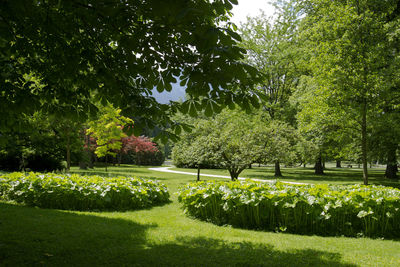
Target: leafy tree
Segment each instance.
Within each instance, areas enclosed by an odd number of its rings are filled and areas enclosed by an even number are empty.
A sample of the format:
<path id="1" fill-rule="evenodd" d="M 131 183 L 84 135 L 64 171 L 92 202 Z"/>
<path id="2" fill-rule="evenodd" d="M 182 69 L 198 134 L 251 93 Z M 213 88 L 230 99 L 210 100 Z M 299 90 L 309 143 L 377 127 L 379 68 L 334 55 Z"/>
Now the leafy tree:
<path id="1" fill-rule="evenodd" d="M 286 123 L 275 120 L 263 122 L 256 127 L 256 136 L 252 137 L 257 140 L 262 147 L 259 151 L 259 161 L 264 162 L 273 162 L 275 166 L 275 171 L 274 176 L 278 177 L 282 176 L 280 165 L 281 163 L 285 163 L 288 165 L 293 165 L 298 159 L 298 155 L 297 146 L 299 141 L 299 137 L 296 130 L 292 127 Z"/>
<path id="2" fill-rule="evenodd" d="M 313 155 L 309 155 L 313 160 L 315 164 L 315 174 L 319 175 L 324 174 L 323 169 L 323 162 L 328 155 L 334 158 L 344 158 L 351 159 L 355 156 L 348 152 L 354 152 L 354 148 L 353 144 L 359 140 L 358 136 L 353 133 L 359 132 L 358 124 L 354 119 L 355 115 L 348 113 L 339 106 L 330 104 L 332 91 L 327 88 L 318 85 L 313 77 L 303 76 L 295 94 L 290 101 L 296 102 L 298 108 L 297 119 L 299 131 L 306 143 L 311 142 L 314 148 L 308 151 L 315 153 Z"/>
<path id="3" fill-rule="evenodd" d="M 140 165 L 161 165 L 164 161 L 164 155 L 160 150 L 157 144 L 153 142 L 150 138 L 143 136 L 135 137 L 137 136 L 129 136 L 121 138 L 122 145 L 119 151 L 118 160 L 118 164 L 120 164 L 124 154 L 128 159 L 126 163 L 134 163 Z"/>
<path id="4" fill-rule="evenodd" d="M 296 6 L 291 2 L 278 2 L 274 4 L 278 10 L 276 19 L 269 18 L 263 13 L 257 17 L 248 17 L 247 22 L 241 25 L 239 31 L 243 39 L 241 43 L 242 47 L 247 49 L 246 62 L 258 69 L 263 74 L 262 79 L 257 85 L 257 89 L 262 93 L 262 105 L 264 109 L 269 115 L 271 119 L 285 121 L 294 124 L 293 108 L 288 100 L 299 79 L 298 80 L 300 70 L 297 66 L 298 55 L 299 51 L 296 41 L 298 18 L 298 14 Z"/>
<path id="5" fill-rule="evenodd" d="M 4 142 L 0 147 L 0 169 L 12 171 L 30 169 L 36 171 L 49 171 L 60 170 L 64 168 L 62 161 L 65 159 L 65 151 L 64 140 L 58 133 L 53 120 L 41 112 L 37 112 L 30 116 L 19 115 L 19 125 L 24 127 L 9 130 L 11 131 L 1 133 L 1 138 Z"/>
<path id="6" fill-rule="evenodd" d="M 100 102 L 104 104 L 108 101 L 123 109 L 122 115 L 135 114 L 137 136 L 143 127 L 153 127 L 157 124 L 175 129 L 176 125 L 169 120 L 169 115 L 179 109 L 194 114 L 201 109 L 213 111 L 211 102 L 226 105 L 233 102 L 247 107 L 252 95 L 247 92 L 252 85 L 252 78 L 257 76 L 256 70 L 240 61 L 245 51 L 237 46 L 240 37 L 235 31 L 235 26 L 228 21 L 232 7 L 236 0 L 219 1 L 153 0 L 146 1 L 132 0 L 100 1 L 88 0 L 58 1 L 2 0 L 0 11 L 0 96 L 1 108 L 0 129 L 1 133 L 17 124 L 16 115 L 22 113 L 30 115 L 39 110 L 59 116 L 69 114 L 76 120 L 84 121 L 91 114 L 93 118 L 97 110 L 96 103 Z M 154 87 L 160 92 L 171 90 L 171 84 L 179 79 L 192 98 L 183 103 L 159 104 L 151 95 Z"/>
<path id="7" fill-rule="evenodd" d="M 107 155 L 115 156 L 117 151 L 121 149 L 122 145 L 121 139 L 127 135 L 123 131 L 123 126 L 129 124 L 133 124 L 133 121 L 130 119 L 120 115 L 121 110 L 115 108 L 110 104 L 100 107 L 100 114 L 98 119 L 94 121 L 89 122 L 89 128 L 86 132 L 96 138 L 96 145 L 95 154 L 99 157 L 106 157 L 106 172 L 107 170 Z"/>
<path id="8" fill-rule="evenodd" d="M 353 114 L 359 125 L 360 145 L 362 157 L 364 184 L 368 184 L 368 173 L 367 169 L 368 157 L 368 137 L 369 113 L 374 113 L 387 96 L 397 94 L 395 89 L 398 84 L 397 74 L 394 70 L 399 64 L 398 54 L 398 40 L 392 37 L 397 35 L 400 6 L 397 1 L 351 0 L 347 1 L 309 0 L 304 2 L 306 14 L 303 32 L 306 38 L 311 44 L 313 56 L 310 62 L 314 76 L 320 86 L 331 91 L 329 95 L 331 105 L 340 108 L 347 113 Z"/>
<path id="9" fill-rule="evenodd" d="M 256 132 L 255 128 L 256 124 L 250 115 L 240 110 L 234 110 L 224 109 L 221 113 L 215 116 L 211 119 L 199 119 L 193 129 L 191 134 L 185 134 L 179 142 L 174 146 L 173 157 L 174 161 L 182 157 L 186 160 L 190 160 L 194 159 L 194 163 L 198 166 L 207 162 L 214 162 L 225 168 L 229 171 L 232 180 L 237 180 L 240 173 L 258 158 L 262 146 L 255 137 Z M 189 158 L 184 158 L 189 154 Z"/>

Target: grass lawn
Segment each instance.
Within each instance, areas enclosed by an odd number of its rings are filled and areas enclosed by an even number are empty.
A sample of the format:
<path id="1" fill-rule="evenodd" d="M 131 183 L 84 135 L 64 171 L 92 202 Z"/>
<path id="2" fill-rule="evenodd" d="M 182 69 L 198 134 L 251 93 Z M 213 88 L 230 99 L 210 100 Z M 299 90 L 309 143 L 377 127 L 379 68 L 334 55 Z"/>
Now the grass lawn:
<path id="1" fill-rule="evenodd" d="M 166 184 L 172 194 L 172 202 L 166 205 L 144 210 L 124 212 L 81 212 L 54 210 L 26 207 L 0 201 L 0 266 L 33 266 L 38 265 L 55 266 L 205 266 L 400 266 L 400 241 L 359 238 L 305 236 L 289 234 L 255 231 L 216 226 L 210 223 L 194 220 L 184 215 L 174 194 L 179 186 L 194 180 L 195 176 L 184 175 L 151 171 L 143 167 L 122 166 L 109 168 L 110 175 L 135 175 L 145 177 L 154 177 Z M 326 179 L 324 175 L 322 182 L 353 183 L 361 175 L 359 171 L 351 170 L 349 178 L 345 180 Z M 295 173 L 289 178 L 288 170 L 284 168 L 283 173 L 290 179 L 303 177 L 300 173 Z M 98 168 L 88 172 L 105 175 L 104 168 Z M 309 178 L 305 169 L 304 181 L 320 182 Z M 261 169 L 248 170 L 248 174 L 256 175 Z M 81 172 L 74 167 L 73 172 Z M 269 179 L 268 174 L 263 174 Z"/>
<path id="2" fill-rule="evenodd" d="M 310 183 L 346 184 L 363 184 L 362 170 L 357 168 L 338 168 L 332 167 L 324 169 L 325 175 L 315 175 L 313 167 L 308 168 L 298 167 L 296 168 L 281 168 L 283 177 L 278 178 L 278 180 L 283 181 Z M 246 169 L 239 175 L 240 177 L 273 180 L 277 179 L 274 174 L 274 167 L 254 167 L 253 165 L 252 169 Z M 369 176 L 369 184 L 378 184 L 400 188 L 400 181 L 391 181 L 385 178 L 384 175 L 385 170 L 382 168 L 373 168 L 368 170 Z M 200 174 L 213 174 L 229 176 L 229 171 L 222 169 L 202 169 Z M 170 168 L 173 170 L 197 173 L 197 169 L 175 168 Z"/>

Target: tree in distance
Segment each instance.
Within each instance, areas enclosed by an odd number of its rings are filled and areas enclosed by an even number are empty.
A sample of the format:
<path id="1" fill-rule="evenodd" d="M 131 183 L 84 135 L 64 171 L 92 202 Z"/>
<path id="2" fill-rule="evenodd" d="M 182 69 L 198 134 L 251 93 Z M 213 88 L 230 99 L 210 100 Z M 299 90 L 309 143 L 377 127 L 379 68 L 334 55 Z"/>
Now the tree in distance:
<path id="1" fill-rule="evenodd" d="M 126 135 L 123 131 L 123 126 L 129 124 L 133 124 L 133 121 L 130 119 L 120 115 L 121 110 L 115 108 L 110 104 L 100 107 L 100 114 L 97 120 L 89 122 L 89 127 L 86 132 L 88 135 L 92 135 L 96 140 L 96 144 L 95 153 L 98 157 L 106 157 L 106 162 L 105 168 L 107 172 L 107 155 L 116 156 L 116 151 L 120 150 L 122 146 L 122 138 L 126 137 Z"/>

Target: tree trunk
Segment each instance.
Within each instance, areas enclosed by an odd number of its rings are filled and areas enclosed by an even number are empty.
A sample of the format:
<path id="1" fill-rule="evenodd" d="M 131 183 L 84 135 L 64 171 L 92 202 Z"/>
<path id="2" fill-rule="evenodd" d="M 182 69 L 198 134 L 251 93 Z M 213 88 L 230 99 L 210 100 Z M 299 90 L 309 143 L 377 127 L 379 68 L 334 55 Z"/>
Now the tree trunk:
<path id="1" fill-rule="evenodd" d="M 324 170 L 326 168 L 325 163 L 325 159 L 322 160 L 322 166 Z"/>
<path id="2" fill-rule="evenodd" d="M 317 159 L 314 167 L 315 171 L 315 174 L 318 175 L 324 175 L 324 172 L 322 162 L 322 158 L 320 154 Z"/>
<path id="3" fill-rule="evenodd" d="M 232 181 L 234 181 L 238 180 L 238 173 L 234 170 L 230 169 L 229 171 L 231 178 Z"/>
<path id="4" fill-rule="evenodd" d="M 68 134 L 67 139 L 66 150 L 67 166 L 66 168 L 68 172 L 70 169 L 71 164 L 70 149 L 70 138 Z"/>
<path id="5" fill-rule="evenodd" d="M 275 160 L 275 172 L 274 176 L 277 177 L 282 177 L 282 174 L 280 168 L 280 163 L 278 159 L 276 162 Z"/>
<path id="6" fill-rule="evenodd" d="M 363 177 L 364 185 L 368 185 L 368 167 L 367 162 L 368 164 L 367 153 L 367 105 L 366 100 L 365 98 L 363 103 L 362 110 L 362 120 L 361 129 L 362 155 L 363 173 Z"/>
<path id="7" fill-rule="evenodd" d="M 200 165 L 198 165 L 197 172 L 197 181 L 200 181 Z"/>
<path id="8" fill-rule="evenodd" d="M 385 177 L 391 179 L 398 179 L 397 172 L 398 172 L 397 161 L 396 153 L 397 149 L 397 145 L 390 147 L 387 152 L 387 162 L 385 174 Z"/>
<path id="9" fill-rule="evenodd" d="M 108 155 L 106 155 L 105 158 L 105 171 L 108 172 L 107 169 L 107 165 Z"/>
<path id="10" fill-rule="evenodd" d="M 306 163 L 305 164 L 304 162 L 303 167 L 306 168 Z"/>
<path id="11" fill-rule="evenodd" d="M 118 161 L 117 165 L 120 166 L 121 165 L 122 157 L 122 152 L 118 153 Z"/>
<path id="12" fill-rule="evenodd" d="M 250 163 L 248 167 L 250 169 L 252 169 L 252 164 Z"/>
<path id="13" fill-rule="evenodd" d="M 342 167 L 341 164 L 341 160 L 336 160 L 336 168 L 341 168 Z"/>

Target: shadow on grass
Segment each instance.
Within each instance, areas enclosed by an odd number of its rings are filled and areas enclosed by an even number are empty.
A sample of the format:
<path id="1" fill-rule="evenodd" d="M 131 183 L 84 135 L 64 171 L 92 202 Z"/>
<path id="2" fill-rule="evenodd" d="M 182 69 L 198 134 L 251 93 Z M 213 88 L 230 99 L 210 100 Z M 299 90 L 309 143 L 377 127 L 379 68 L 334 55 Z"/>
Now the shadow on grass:
<path id="1" fill-rule="evenodd" d="M 196 238 L 190 237 L 178 237 L 176 243 L 157 245 L 152 247 L 148 252 L 149 255 L 155 254 L 159 255 L 163 255 L 163 262 L 171 266 L 177 263 L 181 266 L 344 266 L 357 266 L 352 264 L 341 263 L 341 254 L 321 251 L 310 249 L 286 251 L 281 251 L 274 249 L 273 245 L 260 244 L 248 242 L 224 242 L 224 240 L 200 237 Z M 158 265 L 154 261 L 150 264 Z"/>
<path id="2" fill-rule="evenodd" d="M 103 214 L 98 215 L 87 213 L 80 213 L 32 208 L 4 203 L 0 203 L 0 266 L 30 266 L 34 265 L 65 266 L 207 266 L 356 266 L 342 263 L 340 254 L 308 249 L 302 250 L 280 251 L 269 245 L 246 242 L 226 242 L 220 239 L 184 236 L 179 237 L 173 242 L 155 244 L 152 240 L 147 240 L 147 231 L 160 226 L 153 224 L 140 224 L 126 219 L 106 217 L 111 215 Z"/>

